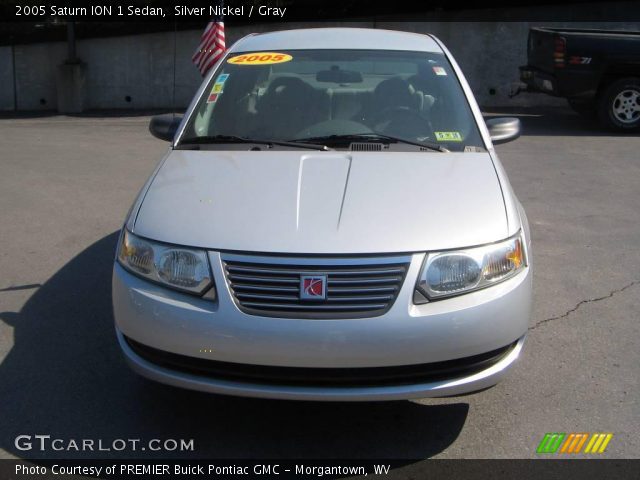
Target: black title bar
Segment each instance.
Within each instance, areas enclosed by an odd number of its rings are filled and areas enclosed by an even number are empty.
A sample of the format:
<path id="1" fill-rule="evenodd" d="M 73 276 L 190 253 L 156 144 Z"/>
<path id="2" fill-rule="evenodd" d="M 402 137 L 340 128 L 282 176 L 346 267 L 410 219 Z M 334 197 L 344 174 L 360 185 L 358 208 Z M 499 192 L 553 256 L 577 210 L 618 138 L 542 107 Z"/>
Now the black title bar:
<path id="1" fill-rule="evenodd" d="M 462 15 L 463 19 L 471 21 L 525 21 L 538 20 L 561 21 L 632 21 L 640 18 L 640 9 L 638 2 L 626 1 L 616 2 L 577 0 L 554 1 L 550 0 L 525 0 L 517 2 L 498 0 L 485 0 L 481 2 L 432 0 L 426 2 L 363 0 L 226 0 L 223 5 L 215 0 L 89 0 L 30 1 L 0 0 L 0 22 L 50 22 L 71 20 L 86 22 L 202 22 L 219 13 L 224 13 L 225 22 L 240 23 L 282 21 L 330 21 L 368 19 L 378 16 L 381 21 L 423 21 Z"/>
<path id="2" fill-rule="evenodd" d="M 388 479 L 420 478 L 429 479 L 445 479 L 540 480 L 591 478 L 624 480 L 635 479 L 640 468 L 640 460 L 595 460 L 591 459 L 569 460 L 554 459 L 514 460 L 327 460 L 316 459 L 278 460 L 273 459 L 259 460 L 225 459 L 197 460 L 170 460 L 166 459 L 148 460 L 0 460 L 0 478 L 35 480 L 67 479 L 73 476 L 81 476 L 113 480 L 135 479 L 178 480 L 233 478 L 275 478 L 279 479 L 302 478 L 344 478 L 372 476 Z"/>

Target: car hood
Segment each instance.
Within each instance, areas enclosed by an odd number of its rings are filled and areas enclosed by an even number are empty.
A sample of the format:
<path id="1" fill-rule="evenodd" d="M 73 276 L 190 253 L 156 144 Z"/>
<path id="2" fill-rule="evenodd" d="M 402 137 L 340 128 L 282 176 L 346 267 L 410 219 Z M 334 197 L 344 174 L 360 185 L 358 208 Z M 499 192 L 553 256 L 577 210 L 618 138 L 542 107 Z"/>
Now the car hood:
<path id="1" fill-rule="evenodd" d="M 471 246 L 495 241 L 509 236 L 502 191 L 489 153 L 376 152 L 254 151 L 231 152 L 174 150 L 170 153 L 148 188 L 135 222 L 134 233 L 148 238 L 176 244 L 214 249 L 259 252 L 326 254 L 412 252 Z"/>

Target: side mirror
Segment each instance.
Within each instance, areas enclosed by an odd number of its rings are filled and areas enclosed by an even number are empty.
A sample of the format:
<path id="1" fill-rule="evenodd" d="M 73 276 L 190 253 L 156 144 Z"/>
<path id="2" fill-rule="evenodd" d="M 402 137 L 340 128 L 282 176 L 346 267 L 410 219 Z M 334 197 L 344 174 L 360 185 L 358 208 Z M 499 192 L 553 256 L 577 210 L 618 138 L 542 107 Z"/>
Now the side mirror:
<path id="1" fill-rule="evenodd" d="M 155 137 L 167 141 L 172 141 L 183 117 L 182 115 L 168 114 L 153 116 L 149 125 L 149 132 Z"/>
<path id="2" fill-rule="evenodd" d="M 510 117 L 496 117 L 492 118 L 486 119 L 486 124 L 490 134 L 491 139 L 494 144 L 499 144 L 508 142 L 517 139 L 521 133 L 521 123 L 518 118 Z"/>

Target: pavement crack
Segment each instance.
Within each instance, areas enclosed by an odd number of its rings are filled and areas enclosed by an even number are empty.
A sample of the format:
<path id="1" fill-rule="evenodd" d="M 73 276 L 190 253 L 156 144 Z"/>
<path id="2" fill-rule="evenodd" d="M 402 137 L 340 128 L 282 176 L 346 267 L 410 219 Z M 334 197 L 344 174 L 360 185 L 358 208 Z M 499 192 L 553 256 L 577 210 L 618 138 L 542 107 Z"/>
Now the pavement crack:
<path id="1" fill-rule="evenodd" d="M 562 319 L 567 317 L 579 309 L 583 304 L 594 303 L 611 298 L 615 295 L 621 293 L 630 288 L 636 285 L 640 284 L 640 281 L 633 281 L 620 288 L 612 290 L 606 295 L 599 297 L 583 300 L 579 302 L 572 308 L 568 310 L 564 313 L 560 315 L 547 318 L 540 321 L 528 329 L 530 331 L 537 329 L 540 326 L 546 323 Z"/>
<path id="2" fill-rule="evenodd" d="M 35 284 L 27 284 L 11 286 L 3 288 L 0 288 L 0 292 L 7 292 L 12 291 L 25 290 L 36 289 L 42 286 L 41 284 L 37 283 Z"/>

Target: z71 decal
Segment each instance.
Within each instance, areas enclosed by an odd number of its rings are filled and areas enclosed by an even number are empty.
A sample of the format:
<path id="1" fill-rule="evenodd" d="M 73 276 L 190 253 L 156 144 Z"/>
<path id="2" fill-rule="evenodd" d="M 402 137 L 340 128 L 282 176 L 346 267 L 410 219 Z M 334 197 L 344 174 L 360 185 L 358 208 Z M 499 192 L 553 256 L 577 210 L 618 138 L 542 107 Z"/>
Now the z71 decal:
<path id="1" fill-rule="evenodd" d="M 592 59 L 591 57 L 590 57 L 571 56 L 568 63 L 572 65 L 586 65 L 591 63 Z"/>

